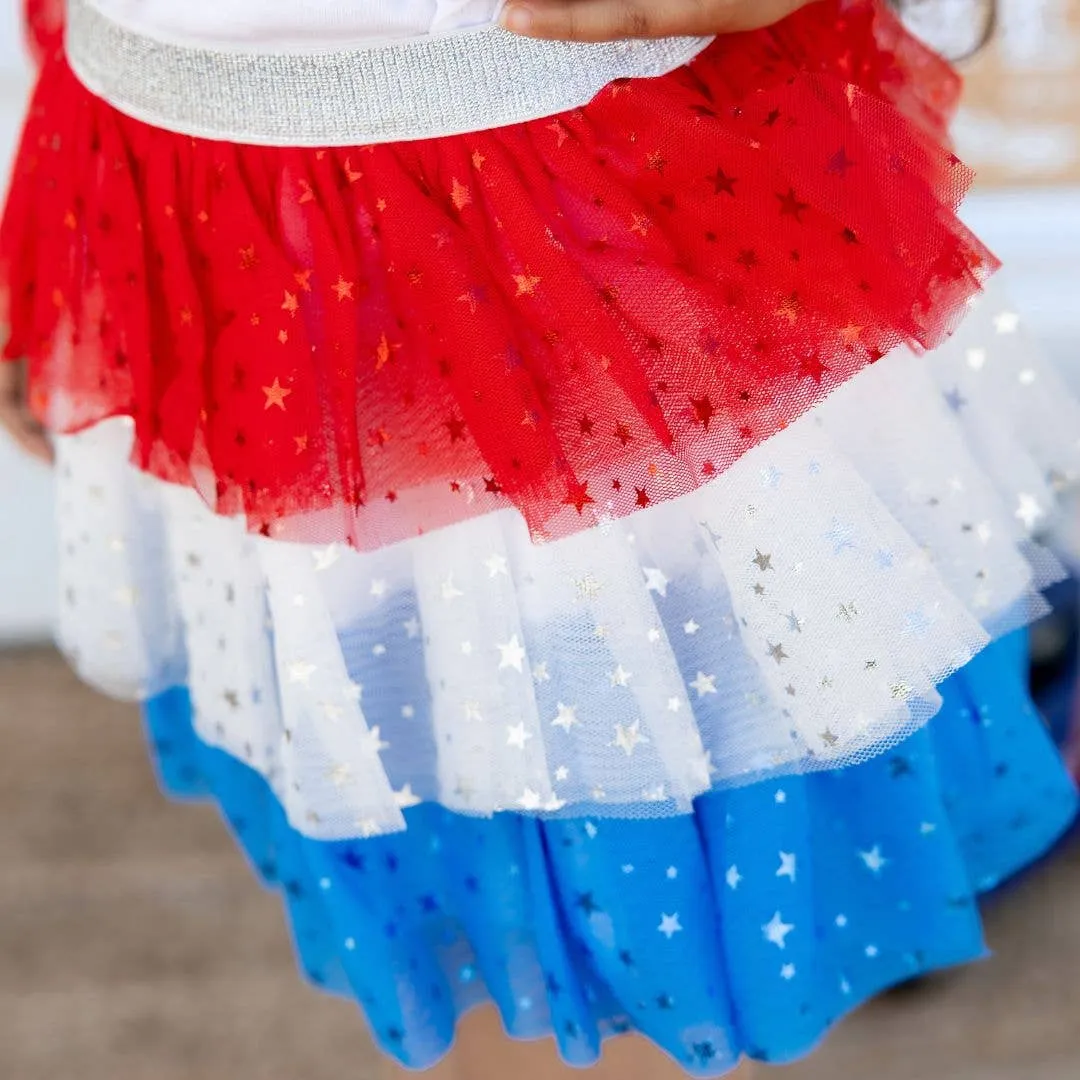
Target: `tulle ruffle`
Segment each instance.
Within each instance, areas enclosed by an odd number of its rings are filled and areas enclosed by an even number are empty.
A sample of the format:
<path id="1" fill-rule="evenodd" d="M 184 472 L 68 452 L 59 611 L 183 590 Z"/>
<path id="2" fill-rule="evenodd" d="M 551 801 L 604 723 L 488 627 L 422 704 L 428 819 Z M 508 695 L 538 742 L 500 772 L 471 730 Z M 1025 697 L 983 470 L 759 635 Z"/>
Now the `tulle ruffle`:
<path id="1" fill-rule="evenodd" d="M 1024 343 L 1014 312 L 995 300 L 923 366 L 901 356 L 884 359 L 700 491 L 559 541 L 536 545 L 515 512 L 498 512 L 372 553 L 251 538 L 242 522 L 212 515 L 191 491 L 146 477 L 127 463 L 131 430 L 119 420 L 59 440 L 61 533 L 64 547 L 61 643 L 86 679 L 121 697 L 145 697 L 189 683 L 199 735 L 266 775 L 297 829 L 325 840 L 399 830 L 408 805 L 426 800 L 479 816 L 505 809 L 552 815 L 662 816 L 685 812 L 703 791 L 760 777 L 833 768 L 878 754 L 922 725 L 939 707 L 938 685 L 989 641 L 1046 610 L 1039 591 L 1061 574 L 1057 562 L 1033 539 L 1053 511 L 1056 490 L 1080 472 L 1077 405 Z"/>
<path id="2" fill-rule="evenodd" d="M 181 796 L 208 795 L 217 800 L 260 876 L 282 890 L 301 964 L 314 983 L 357 1000 L 381 1049 L 411 1067 L 430 1066 L 450 1047 L 459 1015 L 479 1002 L 494 1001 L 511 1036 L 554 1036 L 565 1059 L 578 1066 L 594 1062 L 603 1037 L 631 1030 L 644 1034 L 695 1075 L 718 1076 L 744 1055 L 779 1063 L 807 1053 L 835 1020 L 893 983 L 984 955 L 975 894 L 989 889 L 1045 851 L 1075 814 L 1076 795 L 1026 695 L 1024 635 L 1015 635 L 990 649 L 942 688 L 943 709 L 930 725 L 880 759 L 842 771 L 766 782 L 701 798 L 690 816 L 658 821 L 614 821 L 591 817 L 543 822 L 508 813 L 483 822 L 428 805 L 407 809 L 408 832 L 398 836 L 330 844 L 305 839 L 290 827 L 273 793 L 258 774 L 198 739 L 185 692 L 177 689 L 147 704 L 147 723 L 165 788 Z"/>
<path id="3" fill-rule="evenodd" d="M 945 145 L 944 127 L 959 88 L 954 71 L 918 45 L 875 0 L 830 0 L 808 6 L 775 29 L 720 39 L 691 65 L 663 78 L 616 82 L 583 109 L 555 118 L 458 137 L 352 149 L 257 148 L 190 139 L 134 122 L 86 92 L 58 54 L 46 60 L 27 121 L 0 241 L 0 273 L 12 330 L 6 355 L 30 358 L 33 407 L 51 429 L 70 433 L 117 414 L 134 419 L 134 461 L 161 478 L 193 486 L 213 509 L 271 537 L 373 548 L 501 508 L 516 507 L 536 537 L 560 536 L 686 493 L 706 483 L 861 368 L 901 344 L 937 344 L 994 263 L 953 214 L 971 176 Z"/>

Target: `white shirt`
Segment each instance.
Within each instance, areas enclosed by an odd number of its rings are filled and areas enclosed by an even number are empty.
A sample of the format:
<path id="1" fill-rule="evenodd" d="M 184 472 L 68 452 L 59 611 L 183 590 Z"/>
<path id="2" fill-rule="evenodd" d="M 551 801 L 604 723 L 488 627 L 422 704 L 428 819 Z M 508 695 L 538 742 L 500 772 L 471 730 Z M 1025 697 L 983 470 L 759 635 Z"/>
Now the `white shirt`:
<path id="1" fill-rule="evenodd" d="M 159 41 L 226 51 L 262 52 L 306 52 L 327 49 L 346 49 L 364 42 L 449 33 L 492 24 L 504 0 L 90 0 L 90 5 L 118 24 Z"/>

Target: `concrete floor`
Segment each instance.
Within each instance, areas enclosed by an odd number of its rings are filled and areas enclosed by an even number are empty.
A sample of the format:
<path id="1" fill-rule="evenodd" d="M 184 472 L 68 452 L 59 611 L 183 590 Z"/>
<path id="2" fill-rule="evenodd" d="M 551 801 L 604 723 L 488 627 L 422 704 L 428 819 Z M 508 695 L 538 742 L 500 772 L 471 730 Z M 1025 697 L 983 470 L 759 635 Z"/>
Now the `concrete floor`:
<path id="1" fill-rule="evenodd" d="M 136 714 L 80 687 L 53 653 L 35 650 L 0 653 L 0 1080 L 373 1080 L 373 1057 L 355 1009 L 308 989 L 296 975 L 277 901 L 256 886 L 212 809 L 170 805 L 161 798 L 146 763 Z M 1075 844 L 989 906 L 988 923 L 994 959 L 877 1002 L 841 1026 L 809 1062 L 765 1075 L 790 1080 L 1078 1080 L 1080 1072 L 1080 845 Z"/>

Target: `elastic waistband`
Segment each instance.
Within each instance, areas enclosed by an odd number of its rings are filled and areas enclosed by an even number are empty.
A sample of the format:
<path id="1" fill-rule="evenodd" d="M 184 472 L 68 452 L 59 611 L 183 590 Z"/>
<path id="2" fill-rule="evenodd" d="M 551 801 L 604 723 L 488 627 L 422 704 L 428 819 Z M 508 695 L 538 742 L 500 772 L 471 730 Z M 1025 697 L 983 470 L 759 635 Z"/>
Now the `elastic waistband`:
<path id="1" fill-rule="evenodd" d="M 709 43 L 710 38 L 676 38 L 591 44 L 539 41 L 516 36 L 495 27 L 437 37 L 415 38 L 316 54 L 246 54 L 182 46 L 154 40 L 106 18 L 86 0 L 69 0 L 66 51 L 71 68 L 88 89 L 127 115 L 165 129 L 199 137 L 262 145 L 299 146 L 359 145 L 412 140 L 484 130 L 548 116 L 584 105 L 615 78 L 660 76 L 686 63 Z"/>

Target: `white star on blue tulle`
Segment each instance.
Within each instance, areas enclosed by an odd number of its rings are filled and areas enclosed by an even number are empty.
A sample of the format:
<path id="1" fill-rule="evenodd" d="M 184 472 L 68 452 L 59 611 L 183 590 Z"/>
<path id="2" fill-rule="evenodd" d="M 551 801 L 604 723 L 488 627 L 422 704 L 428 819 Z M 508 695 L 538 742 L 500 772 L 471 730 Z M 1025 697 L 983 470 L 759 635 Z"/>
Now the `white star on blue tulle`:
<path id="1" fill-rule="evenodd" d="M 783 921 L 781 913 L 777 911 L 769 922 L 762 927 L 763 933 L 767 941 L 774 944 L 781 949 L 786 948 L 786 936 L 795 929 L 794 924 L 788 924 Z"/>
<path id="2" fill-rule="evenodd" d="M 875 845 L 868 851 L 862 851 L 858 852 L 859 857 L 870 871 L 876 874 L 880 873 L 888 861 L 881 853 L 880 845 Z"/>
<path id="3" fill-rule="evenodd" d="M 683 930 L 680 921 L 679 915 L 677 912 L 672 915 L 662 914 L 661 922 L 657 930 L 666 936 L 669 941 L 674 934 Z"/>

